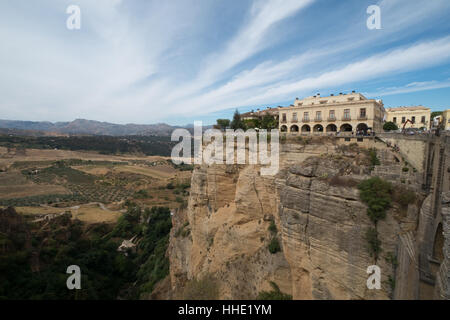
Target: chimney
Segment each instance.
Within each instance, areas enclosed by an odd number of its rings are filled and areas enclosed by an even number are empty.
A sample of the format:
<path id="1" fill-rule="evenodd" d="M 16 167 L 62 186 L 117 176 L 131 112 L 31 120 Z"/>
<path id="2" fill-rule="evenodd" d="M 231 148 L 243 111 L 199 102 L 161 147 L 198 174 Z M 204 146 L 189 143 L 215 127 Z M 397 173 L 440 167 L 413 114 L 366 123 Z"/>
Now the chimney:
<path id="1" fill-rule="evenodd" d="M 339 95 L 343 95 L 342 91 L 341 93 L 340 91 Z"/>
<path id="2" fill-rule="evenodd" d="M 320 97 L 320 93 L 317 93 L 317 96 Z"/>
<path id="3" fill-rule="evenodd" d="M 334 96 L 334 94 L 329 95 L 332 96 Z"/>
<path id="4" fill-rule="evenodd" d="M 353 90 L 352 93 L 355 93 L 355 90 Z"/>
<path id="5" fill-rule="evenodd" d="M 299 100 L 298 96 L 296 99 L 297 100 Z"/>

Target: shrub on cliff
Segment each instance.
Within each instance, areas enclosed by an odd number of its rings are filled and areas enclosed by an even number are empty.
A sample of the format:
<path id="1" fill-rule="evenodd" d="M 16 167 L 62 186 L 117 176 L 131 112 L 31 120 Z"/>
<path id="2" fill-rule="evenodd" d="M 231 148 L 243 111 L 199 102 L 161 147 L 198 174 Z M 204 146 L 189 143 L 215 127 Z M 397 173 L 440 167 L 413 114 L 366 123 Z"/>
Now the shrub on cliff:
<path id="1" fill-rule="evenodd" d="M 404 188 L 396 188 L 395 192 L 394 193 L 394 201 L 400 204 L 403 208 L 407 208 L 409 204 L 414 203 L 416 200 L 416 193 L 403 187 Z"/>
<path id="2" fill-rule="evenodd" d="M 370 162 L 372 167 L 372 171 L 375 166 L 380 165 L 380 161 L 377 155 L 377 150 L 374 148 L 370 148 L 369 151 Z"/>
<path id="3" fill-rule="evenodd" d="M 219 295 L 219 286 L 216 280 L 211 275 L 207 275 L 200 279 L 192 279 L 187 282 L 184 290 L 183 297 L 186 300 L 214 300 L 218 299 Z"/>
<path id="4" fill-rule="evenodd" d="M 277 228 L 274 221 L 272 220 L 268 228 L 268 229 L 271 233 L 276 234 L 277 232 Z"/>
<path id="5" fill-rule="evenodd" d="M 292 300 L 292 295 L 289 295 L 282 292 L 281 291 L 276 283 L 271 281 L 270 284 L 274 290 L 270 291 L 260 291 L 256 299 L 259 300 Z"/>
<path id="6" fill-rule="evenodd" d="M 376 229 L 374 228 L 369 228 L 366 233 L 366 238 L 370 255 L 377 259 L 379 255 L 381 252 L 381 242 L 378 238 L 378 233 Z"/>
<path id="7" fill-rule="evenodd" d="M 268 246 L 268 248 L 270 253 L 274 254 L 282 250 L 281 249 L 281 248 L 277 238 L 275 237 L 274 236 Z"/>
<path id="8" fill-rule="evenodd" d="M 367 213 L 370 219 L 376 224 L 380 220 L 385 218 L 386 214 L 386 210 L 390 207 L 391 203 L 391 196 L 393 189 L 391 183 L 385 181 L 378 177 L 373 177 L 362 182 L 357 186 L 360 191 L 360 199 L 368 205 Z"/>

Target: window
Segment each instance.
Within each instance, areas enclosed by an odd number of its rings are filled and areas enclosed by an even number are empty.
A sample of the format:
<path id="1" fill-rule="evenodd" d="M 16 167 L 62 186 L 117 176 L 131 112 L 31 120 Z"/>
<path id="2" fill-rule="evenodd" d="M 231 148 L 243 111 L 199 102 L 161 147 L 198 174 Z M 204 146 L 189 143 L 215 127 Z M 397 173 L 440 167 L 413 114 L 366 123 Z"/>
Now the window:
<path id="1" fill-rule="evenodd" d="M 360 118 L 366 118 L 366 108 L 361 108 L 360 111 Z"/>
<path id="2" fill-rule="evenodd" d="M 415 122 L 415 116 L 412 116 L 411 122 L 414 124 Z"/>
<path id="3" fill-rule="evenodd" d="M 344 109 L 344 120 L 350 120 L 350 109 Z"/>
<path id="4" fill-rule="evenodd" d="M 393 117 L 393 123 L 396 123 L 397 122 L 397 118 L 395 117 Z"/>
<path id="5" fill-rule="evenodd" d="M 425 123 L 426 122 L 426 118 L 427 117 L 423 116 L 421 118 L 421 123 Z"/>
<path id="6" fill-rule="evenodd" d="M 308 112 L 304 112 L 304 121 L 309 121 L 309 113 Z"/>
<path id="7" fill-rule="evenodd" d="M 402 123 L 405 123 L 406 122 L 406 118 L 404 117 L 402 117 Z"/>
<path id="8" fill-rule="evenodd" d="M 321 111 L 317 111 L 316 114 L 316 119 L 317 121 L 321 121 Z"/>
<path id="9" fill-rule="evenodd" d="M 297 117 L 297 113 L 293 113 L 292 119 L 293 121 L 297 121 L 298 120 Z"/>
<path id="10" fill-rule="evenodd" d="M 330 110 L 329 113 L 329 118 L 330 120 L 334 120 L 335 118 L 335 111 L 334 110 Z"/>
<path id="11" fill-rule="evenodd" d="M 283 113 L 282 116 L 282 122 L 286 122 L 286 113 Z"/>
<path id="12" fill-rule="evenodd" d="M 322 100 L 321 99 L 320 104 L 326 104 L 327 102 L 327 100 Z"/>

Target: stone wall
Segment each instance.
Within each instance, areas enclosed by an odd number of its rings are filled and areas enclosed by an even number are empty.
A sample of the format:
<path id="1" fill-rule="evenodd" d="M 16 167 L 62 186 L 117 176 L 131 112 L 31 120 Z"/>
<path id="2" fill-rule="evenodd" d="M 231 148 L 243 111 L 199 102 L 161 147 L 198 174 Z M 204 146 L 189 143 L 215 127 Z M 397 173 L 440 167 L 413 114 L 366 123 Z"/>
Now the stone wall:
<path id="1" fill-rule="evenodd" d="M 389 143 L 393 146 L 395 145 L 399 147 L 400 153 L 408 163 L 409 163 L 417 170 L 422 173 L 426 170 L 426 156 L 428 153 L 428 142 L 430 137 L 426 135 L 407 135 L 395 133 L 377 133 L 377 137 L 378 137 L 385 142 Z"/>

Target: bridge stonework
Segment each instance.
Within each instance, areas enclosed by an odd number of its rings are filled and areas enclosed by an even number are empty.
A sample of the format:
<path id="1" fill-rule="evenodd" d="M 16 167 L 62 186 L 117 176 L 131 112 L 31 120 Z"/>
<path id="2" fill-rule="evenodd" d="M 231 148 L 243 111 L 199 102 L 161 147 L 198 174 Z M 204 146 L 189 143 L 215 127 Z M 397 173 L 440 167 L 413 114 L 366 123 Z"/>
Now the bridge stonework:
<path id="1" fill-rule="evenodd" d="M 403 260 L 406 274 L 401 277 L 410 279 L 416 279 L 416 281 L 402 281 L 394 296 L 398 299 L 450 299 L 450 135 L 435 136 L 431 135 L 424 135 L 408 136 L 401 134 L 382 133 L 377 135 L 378 138 L 387 143 L 398 146 L 401 156 L 420 172 L 422 177 L 422 192 L 426 197 L 422 205 L 419 216 L 418 227 L 415 235 L 409 235 L 403 239 L 399 248 L 399 258 Z M 412 241 L 415 248 L 408 251 L 409 255 L 405 254 L 407 247 L 412 247 Z M 405 241 L 409 237 L 411 241 Z"/>

